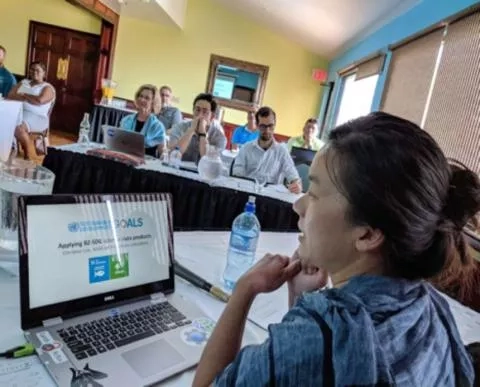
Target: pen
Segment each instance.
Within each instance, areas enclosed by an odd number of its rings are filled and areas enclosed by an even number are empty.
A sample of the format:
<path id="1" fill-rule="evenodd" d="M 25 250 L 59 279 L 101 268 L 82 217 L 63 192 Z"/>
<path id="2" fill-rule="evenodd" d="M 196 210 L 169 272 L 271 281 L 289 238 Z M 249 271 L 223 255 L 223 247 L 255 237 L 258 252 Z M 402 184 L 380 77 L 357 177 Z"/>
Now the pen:
<path id="1" fill-rule="evenodd" d="M 33 345 L 29 343 L 22 345 L 8 350 L 2 353 L 0 353 L 0 357 L 9 358 L 19 358 L 21 357 L 33 355 L 35 353 L 35 349 Z"/>
<path id="2" fill-rule="evenodd" d="M 202 278 L 192 272 L 180 264 L 175 260 L 174 263 L 174 272 L 180 277 L 189 282 L 195 286 L 207 292 L 216 298 L 227 303 L 230 297 L 230 296 L 220 288 L 211 284 Z"/>

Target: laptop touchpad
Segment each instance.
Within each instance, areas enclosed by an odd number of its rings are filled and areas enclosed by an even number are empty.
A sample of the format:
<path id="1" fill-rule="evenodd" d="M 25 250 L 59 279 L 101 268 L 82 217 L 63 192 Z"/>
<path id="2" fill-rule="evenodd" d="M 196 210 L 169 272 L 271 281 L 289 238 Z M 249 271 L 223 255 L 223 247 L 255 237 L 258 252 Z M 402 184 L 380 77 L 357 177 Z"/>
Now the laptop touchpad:
<path id="1" fill-rule="evenodd" d="M 143 378 L 149 377 L 163 371 L 184 361 L 184 357 L 169 344 L 165 340 L 161 339 L 160 340 L 126 352 L 121 355 L 138 375 Z"/>

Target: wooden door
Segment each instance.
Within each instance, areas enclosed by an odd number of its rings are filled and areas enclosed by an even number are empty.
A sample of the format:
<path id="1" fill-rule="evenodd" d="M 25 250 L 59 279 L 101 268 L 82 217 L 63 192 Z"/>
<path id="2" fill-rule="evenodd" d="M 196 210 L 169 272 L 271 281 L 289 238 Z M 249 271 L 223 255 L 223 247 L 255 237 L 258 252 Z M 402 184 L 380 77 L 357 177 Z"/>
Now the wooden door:
<path id="1" fill-rule="evenodd" d="M 77 134 L 83 114 L 91 111 L 96 86 L 97 70 L 99 54 L 100 36 L 35 22 L 31 22 L 30 29 L 29 55 L 27 65 L 36 59 L 45 63 L 47 67 L 47 79 L 56 89 L 56 102 L 52 114 L 50 127 L 54 129 L 69 133 Z"/>

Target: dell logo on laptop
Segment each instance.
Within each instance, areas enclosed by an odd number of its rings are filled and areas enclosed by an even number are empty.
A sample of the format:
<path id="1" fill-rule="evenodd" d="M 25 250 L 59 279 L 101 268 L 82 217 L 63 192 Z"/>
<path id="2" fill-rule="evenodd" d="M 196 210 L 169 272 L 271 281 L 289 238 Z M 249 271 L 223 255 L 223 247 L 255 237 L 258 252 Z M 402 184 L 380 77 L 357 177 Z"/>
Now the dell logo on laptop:
<path id="1" fill-rule="evenodd" d="M 113 137 L 115 134 L 115 130 L 113 129 L 109 129 L 108 128 L 107 133 L 110 137 Z"/>
<path id="2" fill-rule="evenodd" d="M 115 296 L 113 295 L 108 295 L 110 296 L 106 296 L 104 299 L 105 302 L 113 301 L 115 300 Z"/>

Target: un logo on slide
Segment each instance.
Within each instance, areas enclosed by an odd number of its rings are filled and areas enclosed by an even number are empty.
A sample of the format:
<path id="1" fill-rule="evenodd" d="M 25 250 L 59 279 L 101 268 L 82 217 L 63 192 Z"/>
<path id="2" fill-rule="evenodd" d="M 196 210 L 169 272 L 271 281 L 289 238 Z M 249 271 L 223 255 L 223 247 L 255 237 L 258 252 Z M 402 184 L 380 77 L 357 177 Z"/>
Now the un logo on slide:
<path id="1" fill-rule="evenodd" d="M 79 223 L 75 222 L 68 224 L 68 230 L 71 232 L 78 232 L 80 228 L 80 227 Z"/>

